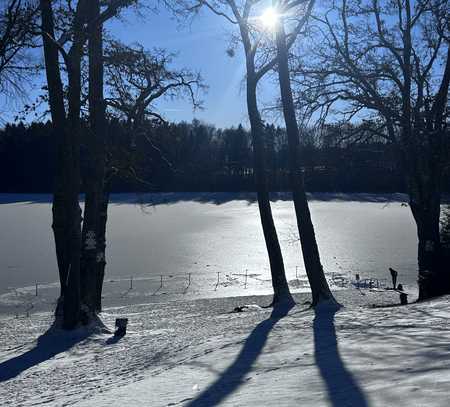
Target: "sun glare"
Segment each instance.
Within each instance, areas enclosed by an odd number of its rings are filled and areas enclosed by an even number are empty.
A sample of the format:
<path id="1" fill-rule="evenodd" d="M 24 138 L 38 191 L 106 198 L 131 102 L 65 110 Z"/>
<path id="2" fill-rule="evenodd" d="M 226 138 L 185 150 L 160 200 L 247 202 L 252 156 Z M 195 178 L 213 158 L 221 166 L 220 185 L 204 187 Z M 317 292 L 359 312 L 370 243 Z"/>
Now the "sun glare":
<path id="1" fill-rule="evenodd" d="M 271 7 L 268 7 L 260 17 L 260 19 L 262 23 L 265 27 L 269 29 L 273 29 L 276 25 L 279 17 L 275 9 Z"/>

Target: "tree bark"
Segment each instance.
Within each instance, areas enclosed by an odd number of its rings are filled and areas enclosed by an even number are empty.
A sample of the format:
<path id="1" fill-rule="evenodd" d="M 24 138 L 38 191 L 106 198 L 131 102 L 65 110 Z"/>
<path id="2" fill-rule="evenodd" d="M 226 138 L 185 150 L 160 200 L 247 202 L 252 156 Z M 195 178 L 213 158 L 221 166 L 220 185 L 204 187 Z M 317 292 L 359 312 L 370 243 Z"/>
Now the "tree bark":
<path id="1" fill-rule="evenodd" d="M 274 306 L 281 303 L 293 303 L 294 301 L 290 293 L 289 287 L 286 279 L 283 259 L 271 209 L 270 200 L 266 176 L 267 173 L 264 158 L 263 127 L 257 106 L 256 91 L 256 86 L 253 82 L 252 75 L 247 75 L 247 99 L 248 111 L 251 127 L 251 133 L 253 145 L 254 163 L 254 172 L 256 187 L 258 204 L 265 242 L 269 258 L 273 290 L 274 290 L 273 304 Z"/>
<path id="2" fill-rule="evenodd" d="M 88 153 L 87 160 L 88 166 L 84 182 L 86 190 L 85 211 L 82 236 L 82 298 L 89 314 L 95 313 L 97 308 L 101 308 L 101 298 L 97 294 L 99 290 L 100 279 L 98 273 L 104 272 L 104 265 L 100 271 L 97 263 L 101 263 L 104 259 L 104 243 L 100 243 L 100 230 L 106 228 L 106 217 L 103 225 L 101 217 L 105 172 L 105 137 L 106 129 L 105 106 L 103 92 L 103 77 L 104 76 L 102 26 L 98 21 L 100 14 L 100 5 L 98 0 L 91 0 L 89 7 L 88 40 L 89 64 L 89 101 L 90 123 L 90 133 L 88 141 Z M 104 231 L 102 239 L 106 237 Z"/>
<path id="3" fill-rule="evenodd" d="M 109 185 L 105 184 L 103 190 L 104 188 L 103 198 L 101 204 L 99 217 L 98 234 L 98 239 L 97 258 L 96 267 L 97 267 L 96 276 L 95 308 L 95 312 L 101 312 L 102 308 L 102 291 L 104 279 L 106 262 L 105 249 L 106 251 L 106 229 L 108 214 L 109 197 L 108 186 Z"/>
<path id="4" fill-rule="evenodd" d="M 437 191 L 433 191 L 426 200 L 415 199 L 414 195 L 410 194 L 410 206 L 417 226 L 418 244 L 418 258 L 419 276 L 418 280 L 419 290 L 419 300 L 430 298 L 446 293 L 448 289 L 448 276 L 443 273 L 441 261 L 441 251 L 439 227 L 440 225 L 440 195 Z"/>
<path id="5" fill-rule="evenodd" d="M 76 327 L 80 318 L 80 278 L 81 212 L 78 199 L 80 179 L 79 157 L 80 141 L 80 107 L 81 85 L 81 64 L 83 41 L 83 26 L 85 10 L 85 0 L 80 0 L 77 6 L 73 29 L 74 37 L 72 46 L 66 57 L 67 73 L 69 85 L 68 98 L 68 116 L 65 111 L 63 89 L 59 67 L 59 53 L 58 46 L 55 40 L 53 11 L 50 0 L 41 0 L 40 5 L 45 62 L 51 112 L 54 129 L 58 138 L 57 147 L 57 171 L 53 204 L 53 226 L 61 286 L 63 319 L 63 328 L 72 329 Z"/>
<path id="6" fill-rule="evenodd" d="M 272 214 L 268 187 L 267 182 L 267 171 L 265 161 L 265 149 L 263 137 L 264 130 L 258 107 L 256 93 L 258 81 L 254 64 L 254 57 L 247 29 L 245 24 L 240 24 L 241 35 L 243 40 L 246 57 L 247 81 L 246 92 L 247 90 L 247 105 L 250 124 L 253 147 L 254 173 L 261 223 L 265 240 L 266 248 L 268 253 L 274 294 L 272 305 L 277 306 L 282 304 L 291 305 L 295 302 L 293 301 L 286 278 L 284 264 L 281 250 Z"/>
<path id="7" fill-rule="evenodd" d="M 331 301 L 336 303 L 330 290 L 321 265 L 320 257 L 305 191 L 303 176 L 299 163 L 299 154 L 300 150 L 298 125 L 296 119 L 291 87 L 288 60 L 288 51 L 286 43 L 286 37 L 284 29 L 284 21 L 283 17 L 279 17 L 276 29 L 276 37 L 278 72 L 282 103 L 288 141 L 290 182 L 292 191 L 297 223 L 305 267 L 312 293 L 312 306 L 318 305 L 321 301 Z"/>
<path id="8" fill-rule="evenodd" d="M 68 166 L 70 175 L 67 184 L 67 192 L 69 204 L 68 208 L 70 264 L 67 280 L 67 287 L 64 304 L 64 328 L 73 329 L 80 321 L 80 267 L 81 245 L 81 209 L 79 205 L 80 175 L 80 144 L 81 124 L 80 120 L 81 104 L 81 62 L 83 51 L 83 26 L 86 16 L 86 1 L 80 0 L 77 7 L 74 25 L 74 41 L 67 58 L 68 92 L 68 119 L 69 133 L 68 148 L 70 152 Z"/>
<path id="9" fill-rule="evenodd" d="M 78 136 L 77 127 L 72 102 L 69 108 L 71 112 L 67 119 L 64 104 L 63 89 L 59 67 L 59 53 L 58 48 L 54 41 L 55 36 L 54 29 L 53 12 L 50 0 L 41 0 L 40 4 L 46 73 L 48 85 L 49 101 L 53 124 L 57 139 L 57 169 L 53 202 L 53 226 L 61 289 L 61 301 L 58 302 L 57 313 L 60 312 L 62 303 L 63 321 L 63 328 L 72 329 L 78 323 L 79 313 L 79 277 L 78 273 L 79 263 L 79 241 L 80 211 L 78 203 L 76 149 L 73 142 Z M 70 67 L 68 74 L 73 87 L 74 73 Z M 74 98 L 72 86 L 72 100 Z"/>
<path id="10" fill-rule="evenodd" d="M 419 294 L 419 301 L 445 294 L 450 293 L 450 270 L 443 260 L 440 237 L 440 220 L 441 184 L 446 133 L 445 111 L 448 101 L 448 91 L 450 83 L 450 47 L 448 47 L 445 67 L 441 82 L 433 103 L 421 116 L 415 120 L 412 126 L 403 126 L 402 130 L 405 149 L 405 167 L 407 175 L 411 210 L 416 223 L 418 240 L 418 262 L 419 274 L 418 278 Z"/>
<path id="11" fill-rule="evenodd" d="M 68 208 L 65 191 L 65 187 L 67 184 L 67 152 L 65 149 L 67 144 L 66 123 L 66 114 L 64 105 L 63 88 L 59 66 L 59 56 L 57 47 L 52 40 L 55 36 L 54 29 L 53 12 L 49 0 L 40 0 L 41 20 L 41 26 L 43 42 L 45 64 L 49 98 L 49 103 L 56 144 L 56 167 L 58 170 L 55 175 L 53 200 L 52 209 L 53 219 L 52 226 L 54 234 L 56 253 L 60 283 L 60 298 L 64 297 L 69 265 L 68 252 L 68 237 L 67 212 Z"/>

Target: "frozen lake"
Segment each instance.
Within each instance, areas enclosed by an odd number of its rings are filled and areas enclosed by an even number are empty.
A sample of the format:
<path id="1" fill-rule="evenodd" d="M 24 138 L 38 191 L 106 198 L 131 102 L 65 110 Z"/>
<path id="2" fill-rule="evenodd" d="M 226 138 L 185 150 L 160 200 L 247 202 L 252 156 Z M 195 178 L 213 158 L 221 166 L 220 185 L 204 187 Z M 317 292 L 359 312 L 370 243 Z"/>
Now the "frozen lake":
<path id="1" fill-rule="evenodd" d="M 218 278 L 223 289 L 232 285 L 234 280 L 244 283 L 244 274 L 248 273 L 247 290 L 252 290 L 252 282 L 269 280 L 268 262 L 261 229 L 257 205 L 252 194 L 151 194 L 143 196 L 117 194 L 112 196 L 109 214 L 107 260 L 107 279 L 126 280 L 133 276 L 135 288 L 148 278 L 159 281 L 162 274 L 168 288 L 169 279 L 182 279 L 184 285 L 190 272 L 192 282 L 208 279 L 208 291 Z M 317 194 L 311 196 L 310 205 L 324 268 L 328 274 L 339 273 L 350 276 L 359 273 L 362 277 L 387 278 L 390 265 L 398 270 L 400 283 L 414 284 L 417 274 L 415 229 L 409 208 L 403 204 L 405 195 L 355 195 Z M 58 281 L 51 224 L 51 197 L 47 195 L 20 195 L 0 194 L 0 223 L 2 227 L 0 234 L 0 291 L 4 292 L 10 288 L 52 283 Z M 299 244 L 296 240 L 295 222 L 292 202 L 280 194 L 273 203 L 273 211 L 284 255 L 288 279 L 302 278 L 304 271 Z"/>

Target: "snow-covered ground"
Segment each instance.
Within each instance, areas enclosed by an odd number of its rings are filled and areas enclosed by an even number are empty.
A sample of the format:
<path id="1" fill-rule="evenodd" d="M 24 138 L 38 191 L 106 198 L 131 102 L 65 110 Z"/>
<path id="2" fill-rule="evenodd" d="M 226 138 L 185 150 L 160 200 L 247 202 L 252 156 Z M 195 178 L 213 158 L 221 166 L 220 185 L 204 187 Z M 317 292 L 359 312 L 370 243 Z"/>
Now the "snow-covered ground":
<path id="1" fill-rule="evenodd" d="M 261 274 L 247 273 L 222 273 L 218 275 L 211 272 L 211 274 L 193 275 L 190 282 L 186 276 L 169 275 L 164 277 L 162 281 L 158 278 L 113 279 L 109 278 L 105 280 L 102 298 L 103 304 L 108 307 L 113 306 L 174 301 L 184 301 L 202 298 L 218 298 L 229 297 L 230 293 L 234 296 L 263 295 L 273 292 L 270 278 L 261 278 Z M 38 312 L 55 310 L 57 299 L 59 295 L 59 283 L 49 283 L 10 289 L 0 295 L 0 314 L 7 314 L 19 317 L 26 316 Z M 327 273 L 328 282 L 332 289 L 342 289 L 354 286 L 355 282 L 349 279 L 346 274 L 336 273 Z M 288 281 L 292 292 L 310 292 L 309 283 L 305 275 L 301 275 Z M 410 291 L 415 294 L 416 288 L 411 286 Z"/>
<path id="2" fill-rule="evenodd" d="M 236 305 L 251 304 L 265 305 L 270 301 L 270 297 L 221 298 L 109 307 L 100 315 L 106 326 L 113 328 L 115 317 L 129 317 L 128 334 L 119 341 L 99 326 L 68 333 L 49 328 L 52 322 L 51 313 L 37 313 L 28 318 L 0 317 L 0 406 L 7 406 L 152 406 L 334 406 L 406 406 L 448 406 L 450 387 L 450 353 L 449 296 L 430 302 L 402 307 L 370 308 L 369 304 L 384 304 L 398 302 L 394 293 L 349 289 L 336 292 L 337 299 L 345 306 L 336 313 L 315 313 L 304 304 L 309 294 L 296 295 L 297 304 L 285 317 L 271 316 L 271 311 L 254 305 L 241 313 L 230 313 Z"/>
<path id="3" fill-rule="evenodd" d="M 309 295 L 298 243 L 293 243 L 295 232 L 292 201 L 279 195 L 272 206 L 284 254 L 288 280 L 299 304 L 282 318 L 260 306 L 270 303 L 271 286 L 266 254 L 254 196 L 247 194 L 160 194 L 144 197 L 142 205 L 136 204 L 136 196 L 114 195 L 109 213 L 107 277 L 105 281 L 103 323 L 68 333 L 52 327 L 52 310 L 58 294 L 55 258 L 50 226 L 50 196 L 0 195 L 0 406 L 76 405 L 83 406 L 267 406 L 448 406 L 450 371 L 449 298 L 403 307 L 370 308 L 371 304 L 391 304 L 399 302 L 396 293 L 381 290 L 355 289 L 350 281 L 357 272 L 364 278 L 386 278 L 389 265 L 399 270 L 399 282 L 405 283 L 413 300 L 416 275 L 416 236 L 409 208 L 404 205 L 405 196 L 317 194 L 311 197 L 311 209 L 326 275 L 343 308 L 335 314 L 315 313 L 304 304 Z M 116 317 L 128 317 L 130 322 L 127 335 L 119 340 L 111 334 Z M 230 313 L 237 305 L 251 304 L 243 313 Z"/>

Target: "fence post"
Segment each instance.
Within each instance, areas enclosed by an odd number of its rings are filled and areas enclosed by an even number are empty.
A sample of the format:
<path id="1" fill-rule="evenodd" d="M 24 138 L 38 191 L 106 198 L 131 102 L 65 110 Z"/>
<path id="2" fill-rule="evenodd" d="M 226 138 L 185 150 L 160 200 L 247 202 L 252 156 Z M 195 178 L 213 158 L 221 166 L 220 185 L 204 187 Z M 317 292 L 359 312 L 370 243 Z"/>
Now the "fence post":
<path id="1" fill-rule="evenodd" d="M 245 280 L 244 289 L 248 288 L 247 287 L 248 270 L 249 269 L 246 269 L 245 272 Z"/>
<path id="2" fill-rule="evenodd" d="M 133 289 L 133 278 L 131 275 L 130 280 L 130 290 Z"/>
<path id="3" fill-rule="evenodd" d="M 217 272 L 217 282 L 215 288 L 215 290 L 217 290 L 219 283 L 220 276 L 220 272 Z"/>
<path id="4" fill-rule="evenodd" d="M 36 283 L 35 292 L 35 296 L 38 296 L 38 283 Z"/>
<path id="5" fill-rule="evenodd" d="M 160 288 L 164 287 L 163 286 L 163 275 L 160 275 Z"/>
<path id="6" fill-rule="evenodd" d="M 188 276 L 188 286 L 190 286 L 191 282 L 191 273 L 189 273 Z"/>

